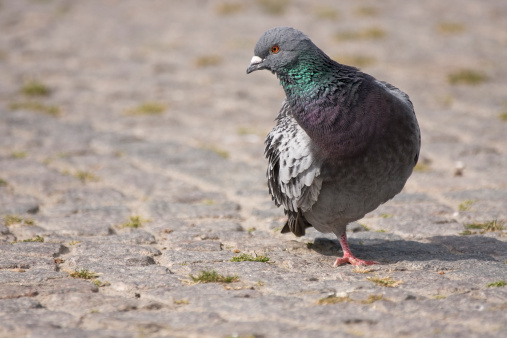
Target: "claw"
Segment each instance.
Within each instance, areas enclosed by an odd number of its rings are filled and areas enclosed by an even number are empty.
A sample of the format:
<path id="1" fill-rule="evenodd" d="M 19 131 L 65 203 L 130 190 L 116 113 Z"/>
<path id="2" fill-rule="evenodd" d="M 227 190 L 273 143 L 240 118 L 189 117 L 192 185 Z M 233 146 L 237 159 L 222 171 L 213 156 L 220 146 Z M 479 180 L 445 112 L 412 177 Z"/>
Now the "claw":
<path id="1" fill-rule="evenodd" d="M 345 256 L 341 258 L 337 258 L 333 266 L 336 267 L 340 265 L 346 264 L 349 263 L 355 266 L 380 264 L 378 263 L 380 262 L 372 261 L 365 261 L 357 258 L 351 255 L 347 256 L 343 255 Z"/>
<path id="2" fill-rule="evenodd" d="M 380 264 L 378 263 L 380 262 L 372 261 L 366 261 L 356 258 L 352 253 L 348 245 L 347 240 L 346 234 L 345 232 L 340 236 L 339 241 L 341 246 L 344 253 L 343 257 L 341 258 L 337 258 L 333 266 L 336 267 L 340 265 L 346 264 L 349 263 L 355 266 Z"/>

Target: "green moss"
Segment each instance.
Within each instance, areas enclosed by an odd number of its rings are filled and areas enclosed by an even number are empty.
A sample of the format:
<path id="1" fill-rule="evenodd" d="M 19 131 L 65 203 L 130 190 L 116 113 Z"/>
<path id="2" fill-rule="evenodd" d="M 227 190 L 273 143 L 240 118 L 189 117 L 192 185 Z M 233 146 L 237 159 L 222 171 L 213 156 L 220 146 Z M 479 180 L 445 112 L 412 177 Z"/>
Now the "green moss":
<path id="1" fill-rule="evenodd" d="M 204 56 L 201 56 L 197 58 L 193 61 L 195 66 L 200 68 L 205 67 L 215 66 L 221 64 L 223 61 L 222 57 L 218 55 L 208 55 Z"/>
<path id="2" fill-rule="evenodd" d="M 237 275 L 229 276 L 231 275 L 226 276 L 218 274 L 215 270 L 204 270 L 199 273 L 197 277 L 194 276 L 190 274 L 190 277 L 194 282 L 199 283 L 230 283 L 239 281 L 239 277 Z"/>
<path id="3" fill-rule="evenodd" d="M 507 112 L 502 112 L 504 113 L 499 114 L 499 116 L 498 116 L 501 121 L 506 121 L 507 123 Z"/>
<path id="4" fill-rule="evenodd" d="M 385 277 L 381 278 L 377 277 L 367 277 L 367 281 L 368 280 L 380 286 L 387 287 L 395 287 L 401 284 L 402 282 L 401 280 L 397 281 L 393 279 L 390 277 Z"/>
<path id="5" fill-rule="evenodd" d="M 26 158 L 27 154 L 25 151 L 13 151 L 10 156 L 13 158 L 17 159 L 21 159 Z"/>
<path id="6" fill-rule="evenodd" d="M 505 230 L 505 222 L 501 221 L 499 221 L 495 219 L 495 220 L 480 223 L 480 222 L 471 223 L 469 224 L 465 224 L 464 227 L 467 230 L 474 229 L 481 230 L 480 233 L 482 234 L 486 232 L 493 232 L 498 231 Z"/>
<path id="7" fill-rule="evenodd" d="M 255 227 L 252 227 L 248 229 L 247 232 L 250 233 L 254 232 L 256 229 Z"/>
<path id="8" fill-rule="evenodd" d="M 464 69 L 448 74 L 448 82 L 452 85 L 461 85 L 459 84 L 468 85 L 477 85 L 482 83 L 488 80 L 487 76 L 481 72 L 475 70 L 469 69 Z"/>
<path id="9" fill-rule="evenodd" d="M 19 224 L 31 226 L 35 225 L 35 221 L 33 219 L 20 217 L 19 215 L 13 214 L 9 214 L 11 215 L 6 215 L 3 217 L 5 226 L 9 226 L 15 224 Z"/>
<path id="10" fill-rule="evenodd" d="M 219 156 L 225 159 L 229 158 L 229 152 L 225 150 L 215 146 L 211 145 L 201 147 L 204 149 L 209 150 L 213 152 Z"/>
<path id="11" fill-rule="evenodd" d="M 258 6 L 262 9 L 263 12 L 273 15 L 282 15 L 290 4 L 290 0 L 257 0 L 256 2 Z"/>
<path id="12" fill-rule="evenodd" d="M 355 266 L 353 270 L 352 271 L 356 273 L 364 274 L 372 272 L 372 268 L 367 268 L 363 266 Z"/>
<path id="13" fill-rule="evenodd" d="M 377 295 L 369 295 L 367 299 L 360 301 L 361 304 L 370 304 L 383 299 L 383 295 L 381 294 Z"/>
<path id="14" fill-rule="evenodd" d="M 355 14 L 358 16 L 363 16 L 372 17 L 377 16 L 379 12 L 378 8 L 374 7 L 365 6 L 363 7 L 359 7 L 355 10 Z"/>
<path id="15" fill-rule="evenodd" d="M 380 230 L 376 230 L 375 232 L 380 233 L 386 233 L 387 231 L 383 229 L 378 229 Z"/>
<path id="16" fill-rule="evenodd" d="M 429 164 L 421 163 L 423 162 L 418 162 L 414 168 L 413 170 L 416 172 L 429 172 L 431 170 Z"/>
<path id="17" fill-rule="evenodd" d="M 334 20 L 338 18 L 339 16 L 339 12 L 335 9 L 331 7 L 321 6 L 314 9 L 315 16 L 319 19 L 324 20 Z"/>
<path id="18" fill-rule="evenodd" d="M 28 96 L 47 96 L 51 94 L 51 91 L 49 87 L 43 83 L 37 80 L 30 80 L 24 84 L 20 90 L 21 93 Z"/>
<path id="19" fill-rule="evenodd" d="M 216 203 L 216 201 L 212 199 L 204 199 L 203 201 L 202 199 L 202 204 L 209 205 L 215 205 Z"/>
<path id="20" fill-rule="evenodd" d="M 216 8 L 216 12 L 221 15 L 228 15 L 235 14 L 241 12 L 244 8 L 242 4 L 238 3 L 220 3 Z"/>
<path id="21" fill-rule="evenodd" d="M 336 61 L 342 64 L 348 65 L 360 68 L 363 67 L 369 66 L 375 63 L 376 62 L 375 58 L 367 56 L 361 55 L 341 55 L 341 56 L 334 57 Z"/>
<path id="22" fill-rule="evenodd" d="M 507 286 L 507 282 L 503 281 L 505 280 L 501 280 L 496 282 L 490 283 L 486 286 L 488 287 L 500 287 Z"/>
<path id="23" fill-rule="evenodd" d="M 18 102 L 14 102 L 9 105 L 9 109 L 12 111 L 23 110 L 28 110 L 38 112 L 55 117 L 61 116 L 61 110 L 59 107 L 51 105 L 46 105 L 40 102 L 34 101 L 20 101 Z"/>
<path id="24" fill-rule="evenodd" d="M 335 39 L 338 41 L 365 40 L 375 40 L 384 38 L 386 36 L 386 32 L 382 28 L 376 27 L 372 27 L 357 31 L 347 31 L 339 32 L 335 34 Z"/>
<path id="25" fill-rule="evenodd" d="M 76 240 L 69 242 L 68 245 L 71 246 L 75 245 L 80 243 L 80 241 L 74 241 Z"/>
<path id="26" fill-rule="evenodd" d="M 437 31 L 442 34 L 456 34 L 461 33 L 465 30 L 465 26 L 463 24 L 456 22 L 442 22 L 437 25 Z"/>
<path id="27" fill-rule="evenodd" d="M 361 223 L 357 223 L 362 227 L 362 231 L 370 231 L 371 229 L 367 226 Z"/>
<path id="28" fill-rule="evenodd" d="M 97 277 L 97 274 L 84 268 L 80 270 L 81 271 L 76 270 L 68 275 L 73 278 L 89 279 L 93 279 Z"/>
<path id="29" fill-rule="evenodd" d="M 232 257 L 231 261 L 234 262 L 252 261 L 259 262 L 269 262 L 270 258 L 264 255 L 256 255 L 255 257 L 251 255 L 247 254 L 240 254 L 240 255 L 233 257 Z"/>
<path id="30" fill-rule="evenodd" d="M 152 115 L 159 115 L 166 111 L 167 109 L 167 105 L 162 103 L 156 102 L 146 102 L 134 108 L 126 110 L 125 114 L 133 116 Z"/>
<path id="31" fill-rule="evenodd" d="M 78 179 L 82 182 L 84 183 L 87 182 L 96 182 L 100 180 L 100 178 L 92 173 L 87 171 L 77 170 L 76 172 L 71 175 Z"/>
<path id="32" fill-rule="evenodd" d="M 180 299 L 182 300 L 176 300 L 172 301 L 175 303 L 173 304 L 180 305 L 184 305 L 189 304 L 189 301 L 185 299 Z"/>
<path id="33" fill-rule="evenodd" d="M 470 210 L 472 205 L 476 203 L 476 201 L 472 200 L 466 200 L 459 204 L 458 209 L 460 211 L 468 211 Z"/>
<path id="34" fill-rule="evenodd" d="M 338 304 L 339 303 L 350 302 L 351 300 L 348 296 L 340 297 L 334 295 L 332 296 L 331 296 L 318 300 L 317 304 L 322 305 Z"/>
<path id="35" fill-rule="evenodd" d="M 10 244 L 13 244 L 23 242 L 44 242 L 44 237 L 42 237 L 38 235 L 36 235 L 36 237 L 20 241 L 15 241 Z"/>
<path id="36" fill-rule="evenodd" d="M 444 295 L 436 294 L 438 295 L 434 295 L 433 298 L 434 299 L 438 300 L 440 299 L 444 299 L 447 297 Z"/>
<path id="37" fill-rule="evenodd" d="M 392 214 L 382 213 L 379 215 L 383 218 L 392 218 L 393 216 Z"/>
<path id="38" fill-rule="evenodd" d="M 142 227 L 144 223 L 149 222 L 151 222 L 151 220 L 147 219 L 143 219 L 139 216 L 130 216 L 129 221 L 126 222 L 121 225 L 121 227 L 137 228 Z"/>
<path id="39" fill-rule="evenodd" d="M 0 187 L 4 187 L 8 185 L 8 182 L 5 180 L 1 178 L 0 179 Z"/>

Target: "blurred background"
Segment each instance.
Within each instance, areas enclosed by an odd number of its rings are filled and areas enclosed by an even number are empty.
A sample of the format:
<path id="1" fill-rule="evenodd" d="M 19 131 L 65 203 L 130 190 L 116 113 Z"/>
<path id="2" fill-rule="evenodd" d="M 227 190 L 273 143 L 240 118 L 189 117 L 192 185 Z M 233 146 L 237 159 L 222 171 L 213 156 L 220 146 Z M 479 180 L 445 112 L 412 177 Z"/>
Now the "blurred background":
<path id="1" fill-rule="evenodd" d="M 492 178 L 505 163 L 505 131 L 507 117 L 507 2 L 499 0 L 469 1 L 382 1 L 220 0 L 216 1 L 124 0 L 0 0 L 0 129 L 0 155 L 6 157 L 27 157 L 64 173 L 71 164 L 58 162 L 62 155 L 121 151 L 98 141 L 80 142 L 89 132 L 106 132 L 129 136 L 151 142 L 173 141 L 196 148 L 209 150 L 222 158 L 258 169 L 261 183 L 264 178 L 263 139 L 272 126 L 284 96 L 276 78 L 267 71 L 245 75 L 257 38 L 270 27 L 286 25 L 300 29 L 331 57 L 342 63 L 356 66 L 379 79 L 390 82 L 410 95 L 422 128 L 423 146 L 420 171 L 441 171 L 452 176 L 456 161 L 467 161 L 467 156 L 482 156 L 488 159 L 464 164 L 476 168 L 487 186 L 498 184 Z M 95 167 L 75 161 L 82 171 L 94 173 Z M 472 144 L 475 148 L 464 153 L 459 144 Z M 429 173 L 424 183 L 439 184 Z M 65 125 L 64 132 L 51 126 Z M 487 174 L 492 164 L 496 171 Z"/>
<path id="2" fill-rule="evenodd" d="M 209 336 L 211 327 L 219 337 L 287 336 L 383 336 L 435 336 L 500 336 L 505 330 L 505 228 L 507 217 L 507 0 L 307 0 L 0 0 L 0 299 L 0 335 L 21 336 Z M 270 200 L 265 177 L 264 138 L 271 129 L 285 95 L 275 76 L 267 71 L 246 75 L 256 42 L 265 30 L 281 25 L 292 26 L 306 33 L 320 48 L 337 61 L 354 66 L 407 92 L 414 104 L 423 137 L 420 160 L 401 195 L 349 226 L 351 248 L 358 257 L 382 261 L 374 270 L 384 285 L 352 267 L 330 268 L 340 250 L 336 237 L 311 230 L 302 238 L 277 233 L 286 219 Z M 206 284 L 190 285 L 187 279 L 204 269 L 241 277 L 240 288 Z M 228 261 L 237 253 L 268 254 L 273 263 Z M 97 275 L 92 285 L 86 271 Z M 327 306 L 329 300 L 343 303 Z"/>

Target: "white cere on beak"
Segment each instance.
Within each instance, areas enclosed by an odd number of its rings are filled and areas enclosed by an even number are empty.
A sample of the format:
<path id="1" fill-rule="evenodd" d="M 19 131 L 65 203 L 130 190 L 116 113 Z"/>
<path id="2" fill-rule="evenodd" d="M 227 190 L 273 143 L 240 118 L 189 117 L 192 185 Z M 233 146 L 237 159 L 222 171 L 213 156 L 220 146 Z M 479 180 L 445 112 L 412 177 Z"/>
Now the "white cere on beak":
<path id="1" fill-rule="evenodd" d="M 253 56 L 251 60 L 251 61 L 250 65 L 257 64 L 263 61 L 263 59 L 261 59 L 261 58 L 257 56 Z"/>

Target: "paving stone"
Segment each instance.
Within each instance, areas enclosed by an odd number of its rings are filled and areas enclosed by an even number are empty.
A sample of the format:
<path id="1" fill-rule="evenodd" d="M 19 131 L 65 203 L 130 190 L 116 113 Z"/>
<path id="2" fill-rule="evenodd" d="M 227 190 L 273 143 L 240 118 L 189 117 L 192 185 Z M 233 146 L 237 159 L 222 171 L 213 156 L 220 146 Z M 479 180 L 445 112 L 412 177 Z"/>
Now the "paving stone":
<path id="1" fill-rule="evenodd" d="M 39 210 L 40 201 L 36 198 L 32 196 L 26 195 L 19 195 L 4 193 L 0 190 L 0 215 L 19 214 L 36 214 Z"/>
<path id="2" fill-rule="evenodd" d="M 366 4 L 290 1 L 279 15 L 268 14 L 260 2 L 243 2 L 239 5 L 197 1 L 176 2 L 127 0 L 113 3 L 91 0 L 85 2 L 17 0 L 0 3 L 0 217 L 17 214 L 35 224 L 0 224 L 0 337 L 420 337 L 505 337 L 507 289 L 501 282 L 507 280 L 507 212 L 507 138 L 504 119 L 507 70 L 505 40 L 505 6 L 499 0 L 461 1 L 458 5 L 429 0 L 414 8 L 413 3 L 394 0 Z M 401 193 L 347 228 L 351 250 L 360 258 L 379 261 L 377 265 L 360 268 L 332 265 L 342 251 L 335 234 L 323 234 L 310 227 L 304 237 L 279 233 L 286 217 L 269 196 L 265 177 L 264 138 L 273 125 L 285 93 L 267 71 L 247 77 L 244 73 L 260 33 L 283 22 L 305 32 L 334 59 L 357 66 L 407 92 L 415 106 L 422 133 L 421 160 Z M 486 80 L 475 85 L 449 83 L 449 75 L 464 68 L 485 74 Z M 234 283 L 196 283 L 192 279 L 204 270 L 240 278 Z M 45 95 L 28 95 L 22 88 L 34 79 L 50 89 Z M 269 256 L 269 262 L 230 261 L 241 254 Z M 165 111 L 152 114 L 135 109 L 149 103 L 162 104 Z M 370 29 L 383 32 L 382 39 L 364 39 L 362 34 Z M 485 225 L 496 223 L 496 229 L 467 229 L 472 223 Z M 83 269 L 88 269 L 90 279 L 72 278 Z M 40 236 L 45 242 L 14 242 Z M 137 216 L 141 223 L 125 225 Z M 59 116 L 46 108 L 59 107 Z M 359 37 L 337 41 L 343 35 Z M 339 20 L 325 19 L 338 14 Z"/>
<path id="3" fill-rule="evenodd" d="M 33 299 L 29 298 L 17 298 L 13 299 L 0 299 L 0 314 L 4 314 L 20 312 L 32 309 L 42 308 L 42 305 L 37 301 Z"/>

